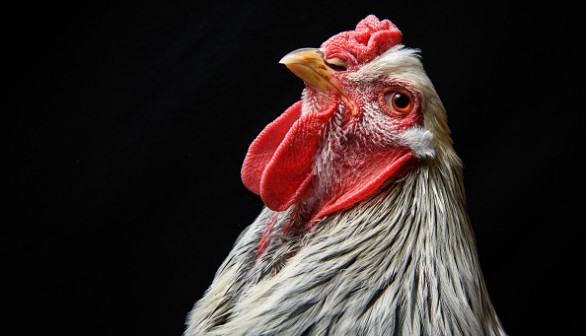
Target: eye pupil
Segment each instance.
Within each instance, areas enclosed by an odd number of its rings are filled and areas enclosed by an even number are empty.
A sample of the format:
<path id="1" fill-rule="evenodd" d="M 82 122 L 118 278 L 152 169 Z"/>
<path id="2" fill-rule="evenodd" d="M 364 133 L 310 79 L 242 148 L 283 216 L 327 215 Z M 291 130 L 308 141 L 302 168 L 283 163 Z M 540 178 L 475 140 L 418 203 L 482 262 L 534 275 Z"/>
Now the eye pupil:
<path id="1" fill-rule="evenodd" d="M 400 109 L 404 109 L 408 108 L 411 102 L 409 97 L 406 95 L 399 93 L 395 93 L 393 96 L 393 105 L 398 108 Z"/>
<path id="2" fill-rule="evenodd" d="M 406 115 L 412 111 L 415 106 L 413 97 L 410 93 L 405 90 L 401 89 L 392 89 L 380 95 L 380 101 L 382 109 L 392 115 L 398 116 L 402 116 Z"/>

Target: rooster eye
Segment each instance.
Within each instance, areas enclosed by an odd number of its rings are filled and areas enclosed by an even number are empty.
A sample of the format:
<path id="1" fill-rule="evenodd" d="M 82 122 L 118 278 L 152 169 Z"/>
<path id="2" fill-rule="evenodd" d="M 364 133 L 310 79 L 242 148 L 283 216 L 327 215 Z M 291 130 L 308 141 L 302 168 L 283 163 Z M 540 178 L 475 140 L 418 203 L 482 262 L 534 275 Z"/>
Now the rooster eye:
<path id="1" fill-rule="evenodd" d="M 325 60 L 326 65 L 332 69 L 336 71 L 346 71 L 347 67 L 347 66 L 346 62 L 338 58 L 333 58 Z"/>
<path id="2" fill-rule="evenodd" d="M 381 104 L 386 111 L 391 114 L 400 116 L 405 115 L 412 110 L 414 105 L 412 95 L 402 90 L 392 89 L 394 90 L 388 91 L 381 96 Z"/>

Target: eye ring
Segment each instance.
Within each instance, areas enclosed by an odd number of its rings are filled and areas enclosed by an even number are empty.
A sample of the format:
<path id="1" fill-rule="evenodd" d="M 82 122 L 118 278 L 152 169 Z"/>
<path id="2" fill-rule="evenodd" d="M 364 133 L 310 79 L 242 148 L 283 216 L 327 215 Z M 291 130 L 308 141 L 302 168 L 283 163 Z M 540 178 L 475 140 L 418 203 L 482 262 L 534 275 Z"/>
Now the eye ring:
<path id="1" fill-rule="evenodd" d="M 415 105 L 415 101 L 413 95 L 407 90 L 400 88 L 395 87 L 382 93 L 380 96 L 379 101 L 381 108 L 388 114 L 396 116 L 404 116 L 410 113 L 414 109 Z"/>

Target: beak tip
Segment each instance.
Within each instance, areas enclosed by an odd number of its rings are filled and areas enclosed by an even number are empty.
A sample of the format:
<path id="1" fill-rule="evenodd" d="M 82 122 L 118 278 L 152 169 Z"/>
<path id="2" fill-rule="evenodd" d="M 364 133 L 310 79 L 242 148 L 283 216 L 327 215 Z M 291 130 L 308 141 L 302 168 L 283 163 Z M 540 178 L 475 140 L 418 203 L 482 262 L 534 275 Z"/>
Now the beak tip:
<path id="1" fill-rule="evenodd" d="M 323 91 L 334 89 L 342 93 L 342 90 L 337 83 L 333 75 L 333 71 L 325 64 L 323 50 L 316 48 L 301 48 L 287 54 L 279 60 L 279 63 L 284 65 L 291 71 L 308 85 L 318 90 Z"/>
<path id="2" fill-rule="evenodd" d="M 300 48 L 289 53 L 282 57 L 278 63 L 286 65 L 296 63 L 303 63 L 314 62 L 317 60 L 321 60 L 323 63 L 323 50 L 316 48 Z"/>
<path id="3" fill-rule="evenodd" d="M 292 53 L 289 53 L 281 58 L 279 61 L 280 65 L 281 64 L 287 65 L 295 62 L 295 61 L 299 62 L 299 58 L 296 54 Z"/>

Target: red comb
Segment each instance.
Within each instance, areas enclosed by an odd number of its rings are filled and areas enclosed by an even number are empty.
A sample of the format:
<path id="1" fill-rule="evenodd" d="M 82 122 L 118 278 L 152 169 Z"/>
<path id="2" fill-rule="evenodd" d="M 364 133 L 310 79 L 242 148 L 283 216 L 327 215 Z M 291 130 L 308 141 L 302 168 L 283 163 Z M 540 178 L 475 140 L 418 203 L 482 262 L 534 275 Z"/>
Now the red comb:
<path id="1" fill-rule="evenodd" d="M 363 64 L 370 61 L 384 52 L 393 46 L 401 43 L 402 35 L 396 26 L 387 19 L 380 21 L 375 15 L 370 15 L 358 23 L 355 30 L 343 32 L 333 36 L 320 46 L 325 50 L 326 59 L 339 58 L 345 61 L 349 67 Z"/>

